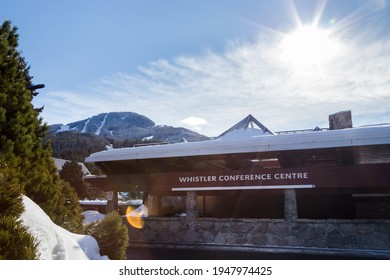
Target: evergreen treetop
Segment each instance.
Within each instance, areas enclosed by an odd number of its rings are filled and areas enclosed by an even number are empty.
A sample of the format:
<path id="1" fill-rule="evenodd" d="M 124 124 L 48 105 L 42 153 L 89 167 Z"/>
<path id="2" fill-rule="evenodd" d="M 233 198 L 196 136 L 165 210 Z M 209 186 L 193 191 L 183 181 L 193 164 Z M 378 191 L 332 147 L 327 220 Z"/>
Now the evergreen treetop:
<path id="1" fill-rule="evenodd" d="M 66 203 L 66 199 L 62 191 L 59 177 L 56 173 L 56 168 L 52 159 L 52 154 L 50 143 L 43 144 L 43 139 L 48 129 L 39 116 L 40 109 L 34 108 L 32 104 L 33 97 L 37 95 L 35 91 L 30 89 L 32 84 L 32 78 L 29 73 L 30 69 L 18 49 L 18 36 L 16 27 L 12 27 L 10 21 L 5 21 L 0 27 L 0 162 L 4 163 L 8 168 L 13 170 L 22 191 L 43 209 L 55 223 L 60 225 L 65 219 L 71 217 L 72 213 Z"/>
<path id="2" fill-rule="evenodd" d="M 82 200 L 86 198 L 88 198 L 87 188 L 87 184 L 83 181 L 83 173 L 82 168 L 77 162 L 73 161 L 68 161 L 63 165 L 62 169 L 59 173 L 61 179 L 69 183 L 71 187 L 75 190 L 80 200 Z"/>

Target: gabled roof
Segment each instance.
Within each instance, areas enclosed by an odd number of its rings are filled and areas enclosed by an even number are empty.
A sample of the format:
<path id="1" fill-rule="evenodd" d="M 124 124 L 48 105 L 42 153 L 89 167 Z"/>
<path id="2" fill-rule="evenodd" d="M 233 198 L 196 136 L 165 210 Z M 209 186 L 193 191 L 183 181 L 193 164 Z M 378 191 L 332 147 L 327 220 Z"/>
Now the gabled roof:
<path id="1" fill-rule="evenodd" d="M 217 139 L 220 138 L 224 138 L 229 135 L 230 136 L 239 136 L 233 134 L 250 134 L 247 136 L 262 135 L 264 134 L 269 135 L 274 135 L 274 133 L 261 123 L 254 117 L 250 114 L 248 116 L 227 130 L 217 137 Z"/>

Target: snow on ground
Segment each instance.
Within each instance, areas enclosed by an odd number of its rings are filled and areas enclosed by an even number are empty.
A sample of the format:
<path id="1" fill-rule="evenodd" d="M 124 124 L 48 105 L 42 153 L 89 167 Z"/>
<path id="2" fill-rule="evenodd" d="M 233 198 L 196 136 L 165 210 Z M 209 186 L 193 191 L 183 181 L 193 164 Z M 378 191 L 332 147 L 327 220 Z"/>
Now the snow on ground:
<path id="1" fill-rule="evenodd" d="M 37 248 L 40 255 L 39 258 L 46 260 L 74 260 L 103 259 L 107 260 L 108 256 L 101 256 L 99 253 L 99 247 L 97 241 L 92 236 L 75 234 L 68 231 L 54 224 L 42 209 L 30 199 L 23 195 L 23 201 L 25 209 L 24 213 L 21 216 L 22 223 L 27 227 L 30 234 L 36 238 L 38 244 Z"/>
<path id="2" fill-rule="evenodd" d="M 92 210 L 88 210 L 83 212 L 82 213 L 82 214 L 84 218 L 83 220 L 84 224 L 91 223 L 104 219 L 105 215 L 96 211 Z"/>
<path id="3" fill-rule="evenodd" d="M 64 132 L 70 130 L 70 129 L 69 125 L 61 125 L 61 127 L 55 132 Z"/>
<path id="4" fill-rule="evenodd" d="M 155 137 L 153 135 L 146 137 L 142 138 L 142 141 L 146 141 L 151 140 Z"/>

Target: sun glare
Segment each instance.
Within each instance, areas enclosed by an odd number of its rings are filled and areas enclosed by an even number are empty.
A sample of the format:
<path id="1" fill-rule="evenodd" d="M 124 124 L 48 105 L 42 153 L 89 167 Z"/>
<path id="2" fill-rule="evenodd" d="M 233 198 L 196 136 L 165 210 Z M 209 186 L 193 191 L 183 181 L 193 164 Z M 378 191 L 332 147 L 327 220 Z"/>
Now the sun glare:
<path id="1" fill-rule="evenodd" d="M 339 53 L 340 49 L 339 45 L 336 40 L 331 38 L 331 33 L 313 26 L 301 26 L 290 34 L 286 34 L 283 39 L 280 46 L 282 59 L 290 64 L 294 67 L 300 69 L 315 66 L 323 65 L 327 63 Z"/>
<path id="2" fill-rule="evenodd" d="M 135 228 L 140 229 L 142 229 L 144 225 L 144 221 L 142 217 L 145 211 L 137 212 L 137 210 L 129 206 L 126 211 L 126 218 L 129 224 Z"/>

